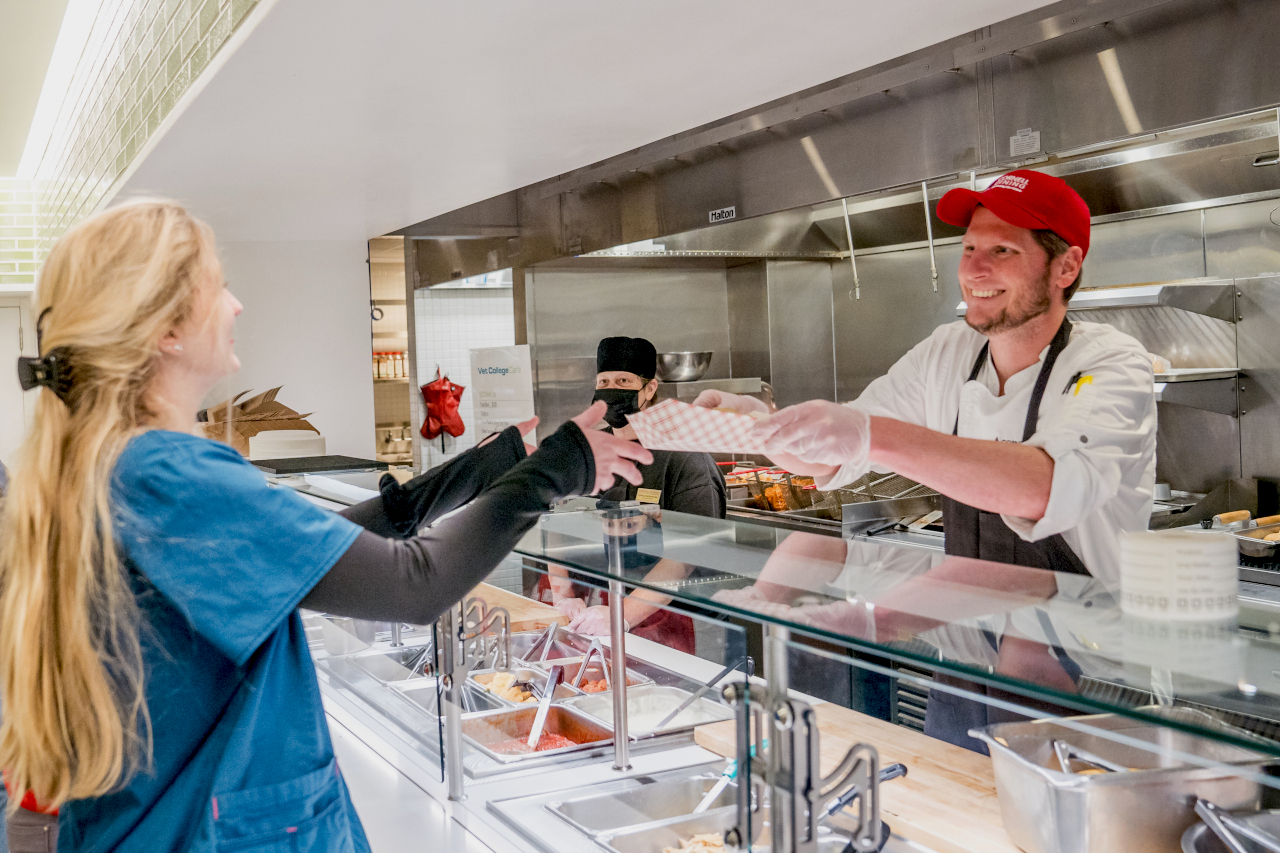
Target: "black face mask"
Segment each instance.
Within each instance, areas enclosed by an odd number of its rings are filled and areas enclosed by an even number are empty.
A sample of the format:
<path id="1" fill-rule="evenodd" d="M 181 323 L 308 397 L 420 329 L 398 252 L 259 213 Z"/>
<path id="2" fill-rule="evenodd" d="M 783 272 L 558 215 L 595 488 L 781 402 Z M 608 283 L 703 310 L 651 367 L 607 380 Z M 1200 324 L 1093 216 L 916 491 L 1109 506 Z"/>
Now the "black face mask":
<path id="1" fill-rule="evenodd" d="M 602 401 L 607 402 L 608 408 L 604 416 L 605 421 L 614 429 L 620 429 L 628 425 L 627 415 L 639 412 L 639 390 L 627 389 L 597 389 L 591 402 Z"/>

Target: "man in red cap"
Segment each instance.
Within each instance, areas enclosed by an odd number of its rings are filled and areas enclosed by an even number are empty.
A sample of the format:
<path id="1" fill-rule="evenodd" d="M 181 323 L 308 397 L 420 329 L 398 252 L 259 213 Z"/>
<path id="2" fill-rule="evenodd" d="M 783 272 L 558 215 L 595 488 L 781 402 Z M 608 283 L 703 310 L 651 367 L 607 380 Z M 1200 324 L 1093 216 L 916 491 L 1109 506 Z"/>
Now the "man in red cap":
<path id="1" fill-rule="evenodd" d="M 848 405 L 815 400 L 785 409 L 756 425 L 771 459 L 794 472 L 814 475 L 823 490 L 850 484 L 872 468 L 891 470 L 932 487 L 943 495 L 946 553 L 1097 577 L 1110 586 L 1118 586 L 1120 533 L 1147 529 L 1152 504 L 1156 417 L 1151 358 L 1137 341 L 1107 325 L 1067 320 L 1068 302 L 1080 283 L 1081 265 L 1089 247 L 1090 216 L 1086 203 L 1059 178 L 1021 169 L 1002 176 L 982 192 L 954 189 L 938 203 L 939 218 L 966 229 L 958 276 L 968 311 L 963 321 L 941 326 Z M 746 410 L 760 409 L 758 401 L 709 392 L 697 403 Z"/>

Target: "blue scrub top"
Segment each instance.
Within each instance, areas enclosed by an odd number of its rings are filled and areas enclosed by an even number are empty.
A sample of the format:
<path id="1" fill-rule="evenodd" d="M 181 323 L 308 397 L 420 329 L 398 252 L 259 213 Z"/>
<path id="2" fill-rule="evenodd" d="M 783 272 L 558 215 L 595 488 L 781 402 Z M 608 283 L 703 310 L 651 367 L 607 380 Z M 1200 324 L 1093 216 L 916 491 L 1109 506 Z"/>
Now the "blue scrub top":
<path id="1" fill-rule="evenodd" d="M 156 430 L 132 438 L 117 463 L 113 485 L 117 537 L 141 610 L 146 699 L 154 738 L 153 763 L 135 774 L 122 790 L 98 799 L 71 801 L 61 811 L 58 851 L 196 851 L 365 853 L 369 848 L 334 758 L 317 680 L 296 605 L 356 539 L 360 527 L 308 503 L 290 489 L 269 487 L 262 474 L 228 446 L 186 434 Z"/>

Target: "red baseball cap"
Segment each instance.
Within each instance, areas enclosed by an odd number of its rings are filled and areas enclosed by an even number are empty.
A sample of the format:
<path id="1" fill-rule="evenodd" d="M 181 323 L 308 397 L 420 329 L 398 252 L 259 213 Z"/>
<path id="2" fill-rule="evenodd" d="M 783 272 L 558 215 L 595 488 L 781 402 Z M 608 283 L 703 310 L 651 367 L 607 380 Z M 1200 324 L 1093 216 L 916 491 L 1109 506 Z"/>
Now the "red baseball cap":
<path id="1" fill-rule="evenodd" d="M 952 189 L 944 195 L 937 205 L 937 215 L 944 223 L 967 228 L 976 208 L 981 205 L 1006 222 L 1019 227 L 1036 230 L 1051 230 L 1072 246 L 1079 246 L 1087 256 L 1090 239 L 1090 211 L 1082 197 L 1061 179 L 1032 170 L 1016 170 L 1000 177 L 983 192 L 962 188 Z"/>

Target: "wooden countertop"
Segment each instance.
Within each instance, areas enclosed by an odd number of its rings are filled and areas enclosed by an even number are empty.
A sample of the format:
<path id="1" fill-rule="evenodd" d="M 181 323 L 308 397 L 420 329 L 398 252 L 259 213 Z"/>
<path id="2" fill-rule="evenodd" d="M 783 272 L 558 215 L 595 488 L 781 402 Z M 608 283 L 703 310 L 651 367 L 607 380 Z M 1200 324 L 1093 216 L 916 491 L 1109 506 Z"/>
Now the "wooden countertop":
<path id="1" fill-rule="evenodd" d="M 467 597 L 479 597 L 491 607 L 504 607 L 511 615 L 511 628 L 513 632 L 532 631 L 544 628 L 553 622 L 566 626 L 569 620 L 553 607 L 498 588 L 482 582 L 469 593 Z"/>
<path id="2" fill-rule="evenodd" d="M 825 702 L 814 707 L 819 723 L 822 773 L 830 773 L 854 743 L 867 741 L 878 749 L 882 767 L 899 761 L 908 767 L 908 776 L 881 785 L 881 813 L 896 834 L 944 853 L 1019 853 L 1003 828 L 990 759 L 912 730 Z M 697 744 L 724 757 L 735 756 L 734 721 L 704 725 L 694 730 Z"/>

